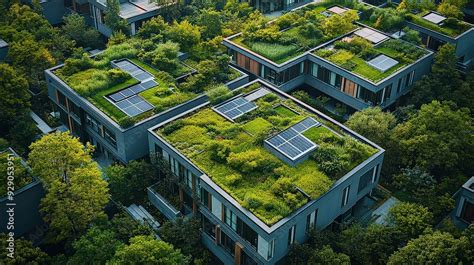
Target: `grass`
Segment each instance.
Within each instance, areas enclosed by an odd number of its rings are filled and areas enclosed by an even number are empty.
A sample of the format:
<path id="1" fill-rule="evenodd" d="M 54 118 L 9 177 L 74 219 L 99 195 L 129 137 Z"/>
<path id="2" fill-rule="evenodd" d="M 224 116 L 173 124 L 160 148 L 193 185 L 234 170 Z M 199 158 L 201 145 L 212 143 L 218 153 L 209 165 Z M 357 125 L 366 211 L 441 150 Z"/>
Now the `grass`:
<path id="1" fill-rule="evenodd" d="M 159 134 L 189 159 L 218 185 L 241 204 L 268 225 L 272 225 L 309 201 L 296 187 L 300 188 L 314 200 L 329 190 L 335 179 L 331 178 L 320 170 L 316 161 L 311 158 L 293 167 L 280 160 L 262 145 L 264 139 L 269 137 L 275 132 L 281 131 L 309 116 L 319 119 L 316 115 L 308 112 L 297 105 L 292 101 L 268 95 L 255 101 L 258 108 L 241 117 L 234 123 L 224 118 L 210 108 L 204 108 L 180 119 L 172 122 L 157 130 Z M 355 148 L 359 148 L 365 161 L 373 152 L 365 153 L 371 147 L 358 143 Z M 319 129 L 315 131 L 308 131 L 311 137 L 315 137 L 323 133 L 334 134 L 329 130 Z M 345 150 L 348 157 L 354 150 Z M 280 104 L 284 104 L 297 112 L 289 110 Z"/>
<path id="2" fill-rule="evenodd" d="M 456 37 L 470 28 L 468 25 L 460 21 L 458 21 L 458 25 L 453 27 L 454 26 L 449 25 L 449 23 L 445 23 L 441 26 L 428 21 L 422 17 L 430 12 L 423 12 L 423 13 L 415 15 L 416 14 L 410 14 L 406 15 L 411 19 L 411 22 L 418 25 L 432 30 L 449 36 L 452 37 Z"/>
<path id="3" fill-rule="evenodd" d="M 157 76 L 159 72 L 160 71 L 150 65 L 135 58 L 134 59 L 130 59 L 130 61 L 131 61 L 143 69 L 147 71 L 152 74 L 152 75 Z M 192 72 L 192 69 L 183 64 L 179 63 L 178 68 L 174 71 L 170 73 L 172 76 L 176 78 L 188 73 Z"/>
<path id="4" fill-rule="evenodd" d="M 260 133 L 264 133 L 269 131 L 272 127 L 272 124 L 266 120 L 260 117 L 257 118 L 243 125 L 242 128 L 246 131 L 253 135 L 259 135 Z"/>
<path id="5" fill-rule="evenodd" d="M 313 127 L 305 131 L 303 134 L 306 137 L 310 140 L 314 142 L 319 142 L 320 139 L 323 134 L 328 134 L 332 133 L 330 130 L 323 126 L 318 126 L 320 127 Z"/>
<path id="6" fill-rule="evenodd" d="M 289 117 L 293 117 L 297 115 L 294 111 L 283 105 L 280 105 L 275 108 L 275 110 L 282 116 Z"/>

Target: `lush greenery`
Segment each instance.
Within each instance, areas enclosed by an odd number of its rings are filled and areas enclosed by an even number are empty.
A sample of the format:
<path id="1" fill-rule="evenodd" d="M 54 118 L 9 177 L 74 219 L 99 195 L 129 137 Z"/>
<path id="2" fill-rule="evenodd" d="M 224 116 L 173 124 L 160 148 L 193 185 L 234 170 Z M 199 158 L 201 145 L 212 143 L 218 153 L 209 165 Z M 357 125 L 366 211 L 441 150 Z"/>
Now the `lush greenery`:
<path id="1" fill-rule="evenodd" d="M 319 49 L 314 53 L 344 68 L 345 69 L 376 82 L 385 78 L 407 65 L 412 63 L 428 53 L 427 52 L 410 43 L 393 39 L 385 41 L 378 45 L 374 46 L 368 41 L 360 37 L 356 36 L 346 40 L 336 41 L 334 44 L 334 49 Z M 396 65 L 384 72 L 380 71 L 366 63 L 380 54 L 382 54 L 392 58 L 398 61 Z"/>
<path id="2" fill-rule="evenodd" d="M 283 15 L 270 23 L 259 13 L 254 13 L 250 15 L 249 22 L 245 25 L 241 36 L 230 40 L 249 49 L 277 63 L 282 63 L 330 39 L 346 33 L 355 28 L 352 22 L 358 19 L 357 12 L 353 10 L 345 12 L 340 15 L 335 15 L 327 17 L 320 13 L 335 3 L 332 1 L 325 1 L 325 2 L 314 4 Z"/>
<path id="3" fill-rule="evenodd" d="M 299 107 L 292 100 L 283 100 L 270 93 L 256 102 L 259 108 L 241 117 L 234 123 L 230 122 L 209 108 L 204 109 L 189 116 L 170 123 L 157 131 L 206 173 L 219 185 L 228 192 L 245 207 L 250 210 L 267 224 L 273 224 L 307 202 L 303 194 L 297 191 L 296 187 L 300 188 L 315 199 L 327 191 L 334 181 L 374 153 L 373 149 L 358 142 L 349 137 L 341 136 L 325 128 L 307 135 L 321 147 L 314 153 L 314 157 L 303 162 L 295 167 L 291 167 L 278 159 L 263 147 L 263 140 L 312 114 Z M 272 106 L 282 104 L 293 111 L 293 116 L 288 116 L 283 112 L 277 110 Z"/>
<path id="4" fill-rule="evenodd" d="M 42 137 L 31 145 L 31 152 L 28 161 L 31 165 L 34 175 L 40 178 L 46 191 L 46 195 L 41 201 L 41 211 L 45 220 L 49 225 L 49 235 L 52 242 L 58 242 L 76 239 L 96 219 L 104 216 L 103 208 L 107 203 L 109 198 L 107 184 L 101 177 L 101 173 L 96 162 L 91 159 L 92 146 L 88 145 L 84 148 L 77 138 L 73 138 L 69 133 L 54 133 Z"/>
<path id="5" fill-rule="evenodd" d="M 7 193 L 7 188 L 8 176 L 7 167 L 14 167 L 14 177 L 13 181 L 15 190 L 18 190 L 24 186 L 34 181 L 27 169 L 22 163 L 21 158 L 17 157 L 12 154 L 10 154 L 8 150 L 7 150 L 0 154 L 0 175 L 1 173 L 0 185 L 5 188 L 0 191 L 0 197 L 4 197 Z"/>

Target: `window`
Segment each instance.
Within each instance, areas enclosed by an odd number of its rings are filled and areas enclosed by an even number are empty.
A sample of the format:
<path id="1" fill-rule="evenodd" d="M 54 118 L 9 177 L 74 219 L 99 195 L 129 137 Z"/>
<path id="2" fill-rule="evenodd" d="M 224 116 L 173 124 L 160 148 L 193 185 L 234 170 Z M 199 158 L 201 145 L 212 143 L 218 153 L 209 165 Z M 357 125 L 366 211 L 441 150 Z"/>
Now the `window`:
<path id="1" fill-rule="evenodd" d="M 99 124 L 95 119 L 91 117 L 87 114 L 86 115 L 86 124 L 94 131 L 98 133 L 100 133 Z"/>
<path id="2" fill-rule="evenodd" d="M 318 65 L 314 63 L 311 63 L 311 75 L 315 77 L 319 76 L 318 75 Z"/>
<path id="3" fill-rule="evenodd" d="M 225 207 L 225 223 L 231 227 L 234 231 L 237 231 L 237 218 L 236 214 L 229 209 L 230 208 Z"/>
<path id="4" fill-rule="evenodd" d="M 359 86 L 359 89 L 358 98 L 366 102 L 370 103 L 372 105 L 377 105 L 380 103 L 381 95 L 381 91 L 377 93 L 375 93 L 361 86 Z"/>
<path id="5" fill-rule="evenodd" d="M 398 81 L 397 88 L 396 92 L 397 94 L 400 93 L 402 84 L 403 78 L 400 78 Z"/>
<path id="6" fill-rule="evenodd" d="M 202 227 L 203 231 L 212 238 L 215 239 L 215 229 L 216 229 L 215 225 L 210 222 L 204 215 L 201 215 L 201 219 Z"/>
<path id="7" fill-rule="evenodd" d="M 70 113 L 74 115 L 78 118 L 80 117 L 80 110 L 79 106 L 78 106 L 72 102 L 70 101 L 69 100 L 69 104 L 70 110 L 69 108 Z"/>
<path id="8" fill-rule="evenodd" d="M 200 194 L 202 205 L 209 209 L 210 209 L 209 193 L 206 189 L 202 188 L 200 190 Z"/>
<path id="9" fill-rule="evenodd" d="M 115 147 L 116 147 L 116 137 L 114 133 L 110 131 L 104 126 L 103 128 L 104 130 L 104 137 L 106 140 L 108 142 Z"/>
<path id="10" fill-rule="evenodd" d="M 390 99 L 392 87 L 392 84 L 388 85 L 388 86 L 384 88 L 383 98 L 383 102 L 384 102 Z"/>
<path id="11" fill-rule="evenodd" d="M 349 198 L 350 186 L 348 186 L 344 188 L 342 196 L 342 200 L 341 207 L 343 207 L 347 205 L 349 200 Z"/>
<path id="12" fill-rule="evenodd" d="M 406 77 L 405 82 L 405 87 L 409 87 L 413 82 L 414 75 L 414 71 L 410 72 Z"/>
<path id="13" fill-rule="evenodd" d="M 288 235 L 288 245 L 293 245 L 291 244 L 295 243 L 296 226 L 297 225 L 293 225 L 290 229 Z"/>
<path id="14" fill-rule="evenodd" d="M 379 164 L 377 164 L 374 171 L 372 178 L 372 183 L 375 183 L 377 181 L 377 177 L 379 173 Z"/>
<path id="15" fill-rule="evenodd" d="M 155 153 L 157 157 L 162 158 L 163 156 L 163 149 L 158 145 L 156 144 L 154 145 L 155 149 Z"/>
<path id="16" fill-rule="evenodd" d="M 63 94 L 57 90 L 57 99 L 59 104 L 65 108 L 67 108 L 66 98 L 64 94 Z"/>
<path id="17" fill-rule="evenodd" d="M 330 79 L 330 75 L 331 71 L 321 66 L 318 66 L 318 73 L 317 78 L 322 81 L 329 84 Z"/>
<path id="18" fill-rule="evenodd" d="M 221 230 L 221 244 L 224 249 L 231 255 L 234 256 L 235 252 L 235 241 L 233 240 L 228 236 Z"/>
<path id="19" fill-rule="evenodd" d="M 467 222 L 470 223 L 474 222 L 474 204 L 466 200 L 464 202 L 462 211 L 461 216 L 462 219 Z"/>
<path id="20" fill-rule="evenodd" d="M 372 168 L 372 169 L 368 171 L 360 177 L 358 187 L 358 193 L 359 193 L 363 190 L 371 183 L 372 183 L 373 179 L 374 172 L 375 168 Z"/>
<path id="21" fill-rule="evenodd" d="M 316 225 L 318 209 L 316 209 L 316 210 L 308 215 L 306 221 L 306 231 L 308 232 L 313 229 L 316 229 Z"/>

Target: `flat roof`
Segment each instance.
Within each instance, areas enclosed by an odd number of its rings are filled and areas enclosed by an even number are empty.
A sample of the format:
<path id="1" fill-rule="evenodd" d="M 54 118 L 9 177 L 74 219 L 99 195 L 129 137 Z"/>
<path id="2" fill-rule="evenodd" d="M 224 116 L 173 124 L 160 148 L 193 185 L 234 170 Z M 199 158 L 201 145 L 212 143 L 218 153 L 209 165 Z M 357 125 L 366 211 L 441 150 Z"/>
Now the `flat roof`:
<path id="1" fill-rule="evenodd" d="M 242 206 L 251 212 L 263 222 L 270 226 L 287 216 L 310 201 L 318 198 L 327 192 L 338 179 L 376 153 L 377 149 L 344 133 L 341 128 L 292 99 L 259 81 L 245 86 L 239 90 L 239 94 L 216 107 L 203 106 L 173 120 L 168 121 L 153 129 L 154 133 L 171 145 Z M 297 165 L 288 164 L 279 154 L 264 146 L 264 142 L 275 144 L 274 137 L 280 137 L 303 152 L 318 152 L 319 148 L 337 148 L 337 155 L 347 159 L 345 168 L 336 174 L 327 175 L 320 169 L 318 160 L 310 156 Z M 256 108 L 237 118 L 231 120 L 216 109 L 239 98 L 246 98 L 255 104 Z M 362 156 L 357 159 L 351 155 L 351 148 L 355 148 Z M 262 88 L 268 91 L 261 97 L 250 96 L 256 93 L 262 95 Z M 296 132 L 289 136 L 289 130 Z M 287 149 L 280 148 L 281 154 Z M 304 143 L 295 140 L 304 139 Z"/>
<path id="2" fill-rule="evenodd" d="M 426 14 L 428 15 L 423 16 L 423 19 L 427 20 L 435 24 L 439 24 L 446 19 L 447 19 L 446 17 L 436 13 L 430 12 L 432 13 Z"/>

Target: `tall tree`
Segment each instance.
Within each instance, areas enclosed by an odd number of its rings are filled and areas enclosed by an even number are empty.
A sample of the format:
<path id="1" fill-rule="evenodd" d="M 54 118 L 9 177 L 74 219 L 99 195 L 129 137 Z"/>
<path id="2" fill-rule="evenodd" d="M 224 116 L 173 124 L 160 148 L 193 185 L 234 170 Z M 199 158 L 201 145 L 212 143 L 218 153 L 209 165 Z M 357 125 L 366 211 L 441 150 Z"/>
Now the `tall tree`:
<path id="1" fill-rule="evenodd" d="M 469 247 L 468 241 L 466 237 L 462 237 L 459 239 L 455 239 L 451 234 L 437 231 L 423 235 L 418 238 L 409 241 L 407 245 L 396 252 L 391 256 L 388 262 L 389 265 L 404 264 L 471 264 L 472 260 L 470 261 L 466 260 L 465 254 Z"/>
<path id="2" fill-rule="evenodd" d="M 160 240 L 157 240 L 151 236 L 136 236 L 130 240 L 130 244 L 117 250 L 114 257 L 110 262 L 110 264 L 149 264 L 166 265 L 173 264 L 180 265 L 189 263 L 189 258 L 183 255 L 179 250 L 175 250 L 172 245 Z"/>
<path id="3" fill-rule="evenodd" d="M 393 131 L 392 138 L 397 143 L 400 154 L 401 164 L 406 167 L 418 166 L 427 169 L 434 175 L 454 174 L 458 169 L 462 169 L 467 173 L 471 173 L 473 169 L 474 137 L 472 120 L 469 109 L 457 109 L 455 105 L 449 102 L 444 102 L 432 101 L 434 102 L 422 106 L 420 110 L 407 121 L 398 125 Z"/>
<path id="4" fill-rule="evenodd" d="M 129 34 L 129 29 L 127 21 L 121 17 L 120 16 L 120 4 L 119 0 L 107 0 L 107 10 L 106 10 L 104 19 L 105 23 L 113 32 L 117 32 L 120 31 L 126 34 Z"/>
<path id="5" fill-rule="evenodd" d="M 76 13 L 72 13 L 64 18 L 64 24 L 62 27 L 63 32 L 67 35 L 72 39 L 76 41 L 77 44 L 83 47 L 98 47 L 100 44 L 100 33 L 92 27 L 87 26 L 84 17 Z"/>
<path id="6" fill-rule="evenodd" d="M 194 219 L 190 219 L 186 220 L 184 218 L 180 218 L 173 222 L 167 222 L 161 227 L 160 234 L 165 241 L 170 243 L 176 248 L 181 250 L 184 255 L 190 255 L 194 257 L 198 257 L 203 251 L 201 244 L 200 222 Z"/>
<path id="7" fill-rule="evenodd" d="M 68 239 L 74 239 L 81 235 L 93 220 L 104 216 L 103 209 L 109 199 L 107 184 L 103 179 L 97 163 L 93 161 L 90 154 L 93 148 L 88 144 L 85 148 L 76 137 L 75 139 L 67 133 L 56 133 L 45 136 L 31 145 L 31 152 L 29 158 L 34 174 L 40 177 L 46 189 L 46 195 L 41 202 L 41 211 L 44 215 L 44 219 L 49 223 L 51 232 L 51 241 L 56 242 Z"/>
<path id="8" fill-rule="evenodd" d="M 401 202 L 391 208 L 389 211 L 388 219 L 392 226 L 393 226 L 404 236 L 408 239 L 413 238 L 423 233 L 425 229 L 430 228 L 433 220 L 433 216 L 431 212 L 429 212 L 428 208 L 422 206 L 414 203 Z"/>
<path id="9" fill-rule="evenodd" d="M 1 264 L 8 265 L 38 264 L 48 264 L 50 259 L 48 255 L 38 248 L 33 246 L 33 245 L 30 241 L 23 239 L 15 239 L 14 244 L 14 259 L 7 257 L 7 249 L 8 245 L 7 236 L 4 234 L 0 234 L 0 255 L 2 258 Z"/>
<path id="10" fill-rule="evenodd" d="M 0 117 L 0 136 L 5 136 L 6 132 L 8 132 L 10 127 L 14 124 L 16 119 L 28 113 L 30 105 L 30 95 L 28 91 L 28 84 L 26 79 L 19 73 L 15 71 L 15 69 L 6 64 L 0 63 L 0 110 L 1 108 Z"/>
<path id="11" fill-rule="evenodd" d="M 359 111 L 353 114 L 346 123 L 347 126 L 364 136 L 378 144 L 385 147 L 390 138 L 391 130 L 396 126 L 396 120 L 393 114 L 387 112 L 383 112 L 378 106 L 373 108 L 367 108 L 361 111 Z"/>

